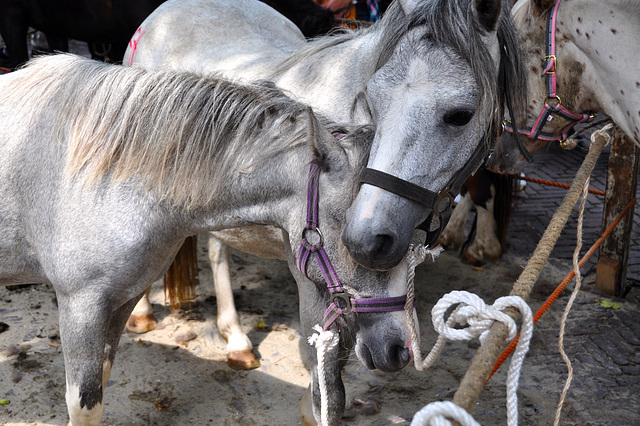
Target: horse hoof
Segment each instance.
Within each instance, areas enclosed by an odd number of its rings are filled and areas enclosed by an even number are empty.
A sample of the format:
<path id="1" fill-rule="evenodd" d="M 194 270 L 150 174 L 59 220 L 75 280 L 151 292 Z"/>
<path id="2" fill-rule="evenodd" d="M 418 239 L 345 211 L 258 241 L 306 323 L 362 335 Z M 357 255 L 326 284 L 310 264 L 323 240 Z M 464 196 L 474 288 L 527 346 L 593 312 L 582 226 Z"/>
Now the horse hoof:
<path id="1" fill-rule="evenodd" d="M 302 423 L 306 426 L 317 426 L 317 423 L 313 414 L 312 401 L 311 396 L 311 392 L 310 388 L 308 388 L 301 400 L 299 408 L 300 408 Z"/>
<path id="2" fill-rule="evenodd" d="M 154 329 L 155 329 L 158 323 L 153 314 L 146 314 L 144 315 L 131 315 L 128 320 L 126 326 L 129 331 L 140 334 L 145 333 Z"/>
<path id="3" fill-rule="evenodd" d="M 257 368 L 260 366 L 260 361 L 256 358 L 255 354 L 251 348 L 246 350 L 230 352 L 227 357 L 228 364 L 232 369 L 241 370 L 249 370 Z"/>
<path id="4" fill-rule="evenodd" d="M 467 253 L 466 253 L 461 257 L 461 261 L 466 264 L 477 267 L 482 266 L 484 263 L 484 259 L 479 259 Z"/>

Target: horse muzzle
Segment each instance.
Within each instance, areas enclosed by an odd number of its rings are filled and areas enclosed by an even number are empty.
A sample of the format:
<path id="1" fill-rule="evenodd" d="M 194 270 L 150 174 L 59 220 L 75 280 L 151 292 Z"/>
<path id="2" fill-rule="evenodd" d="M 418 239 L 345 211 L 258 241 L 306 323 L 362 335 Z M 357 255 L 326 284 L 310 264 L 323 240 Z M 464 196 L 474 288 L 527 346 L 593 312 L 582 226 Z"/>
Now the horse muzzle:
<path id="1" fill-rule="evenodd" d="M 418 204 L 397 195 L 369 185 L 363 185 L 354 202 L 347 212 L 347 220 L 342 235 L 342 241 L 353 259 L 359 264 L 369 269 L 376 270 L 388 270 L 398 265 L 405 255 L 416 227 L 423 220 L 426 213 L 423 207 Z"/>
<path id="2" fill-rule="evenodd" d="M 399 337 L 390 339 L 387 331 L 380 327 L 376 331 L 374 336 L 363 336 L 359 332 L 356 338 L 356 342 L 355 351 L 357 356 L 366 367 L 372 370 L 377 369 L 386 372 L 395 372 L 400 370 L 406 366 L 411 360 L 412 356 L 410 348 L 405 346 L 405 340 Z"/>

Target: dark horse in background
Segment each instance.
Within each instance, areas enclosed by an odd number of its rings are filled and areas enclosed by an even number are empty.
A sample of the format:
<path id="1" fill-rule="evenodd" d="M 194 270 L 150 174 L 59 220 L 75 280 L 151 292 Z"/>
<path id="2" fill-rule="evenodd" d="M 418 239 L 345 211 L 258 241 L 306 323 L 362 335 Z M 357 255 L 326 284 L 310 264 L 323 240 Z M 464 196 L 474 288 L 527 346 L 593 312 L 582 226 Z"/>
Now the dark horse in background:
<path id="1" fill-rule="evenodd" d="M 14 68 L 28 60 L 27 33 L 29 26 L 46 34 L 50 51 L 68 51 L 68 38 L 87 42 L 94 57 L 100 56 L 95 46 L 104 44 L 110 46 L 110 50 L 104 52 L 107 59 L 116 62 L 121 60 L 130 38 L 140 24 L 163 0 L 0 0 L 0 34 L 5 42 L 7 58 L 3 58 L 7 67 Z"/>
<path id="2" fill-rule="evenodd" d="M 0 0 L 0 35 L 6 44 L 6 54 L 0 57 L 0 66 L 14 68 L 28 60 L 27 32 L 30 27 L 45 33 L 48 41 L 50 51 L 68 51 L 68 38 L 87 42 L 93 58 L 120 63 L 130 39 L 143 20 L 166 0 Z M 334 25 L 332 13 L 310 0 L 263 0 L 288 18 L 301 29 L 304 35 L 309 37 L 329 31 Z"/>

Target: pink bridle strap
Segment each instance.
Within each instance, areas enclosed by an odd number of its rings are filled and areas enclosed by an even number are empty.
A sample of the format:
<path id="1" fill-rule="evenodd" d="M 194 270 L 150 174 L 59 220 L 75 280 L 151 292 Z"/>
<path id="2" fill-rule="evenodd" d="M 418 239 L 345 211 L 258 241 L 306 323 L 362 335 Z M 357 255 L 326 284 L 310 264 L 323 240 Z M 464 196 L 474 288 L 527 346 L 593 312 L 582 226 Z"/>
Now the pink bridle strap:
<path id="1" fill-rule="evenodd" d="M 547 41 L 545 61 L 545 65 L 541 76 L 546 78 L 546 87 L 547 95 L 545 99 L 545 105 L 531 129 L 514 129 L 509 120 L 505 120 L 504 125 L 504 129 L 511 133 L 517 132 L 526 136 L 534 140 L 538 139 L 548 141 L 563 141 L 568 137 L 570 132 L 576 124 L 590 122 L 596 117 L 595 113 L 590 112 L 582 114 L 572 112 L 563 106 L 560 98 L 557 94 L 557 70 L 558 66 L 556 52 L 556 33 L 558 9 L 563 0 L 557 0 L 550 12 L 547 24 Z M 559 135 L 543 131 L 544 125 L 553 118 L 553 114 L 559 116 L 569 121 L 569 122 L 561 131 Z"/>

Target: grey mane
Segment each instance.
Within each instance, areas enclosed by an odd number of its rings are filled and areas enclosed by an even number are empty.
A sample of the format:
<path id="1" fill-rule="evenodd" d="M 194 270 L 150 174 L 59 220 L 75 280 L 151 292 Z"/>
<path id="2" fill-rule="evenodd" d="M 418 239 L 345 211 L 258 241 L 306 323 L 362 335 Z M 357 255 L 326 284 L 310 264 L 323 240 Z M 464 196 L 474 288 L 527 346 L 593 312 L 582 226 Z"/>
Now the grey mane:
<path id="1" fill-rule="evenodd" d="M 502 79 L 490 59 L 490 53 L 481 38 L 486 34 L 485 29 L 475 20 L 471 19 L 473 0 L 430 0 L 421 2 L 409 17 L 405 14 L 398 1 L 393 1 L 382 18 L 375 26 L 355 31 L 347 30 L 331 36 L 313 39 L 308 45 L 283 62 L 274 74 L 278 74 L 311 56 L 316 56 L 321 60 L 323 53 L 331 48 L 373 31 L 379 31 L 381 35 L 375 58 L 376 65 L 375 70 L 379 69 L 389 60 L 401 38 L 409 31 L 418 26 L 423 26 L 428 29 L 423 38 L 425 43 L 431 42 L 440 46 L 447 46 L 468 62 L 478 84 L 479 98 L 483 100 L 479 113 L 487 116 L 496 127 L 502 122 L 504 103 L 508 99 L 512 105 L 515 113 L 524 113 L 526 107 L 527 75 L 517 39 L 517 32 L 510 15 L 510 6 L 504 1 L 497 32 L 500 48 L 502 71 Z"/>
<path id="2" fill-rule="evenodd" d="M 149 188 L 156 188 L 162 197 L 175 204 L 194 206 L 206 203 L 228 176 L 306 141 L 308 107 L 292 100 L 270 83 L 236 85 L 226 80 L 170 71 L 153 71 L 109 65 L 70 55 L 58 55 L 31 61 L 14 86 L 21 89 L 14 95 L 45 111 L 47 104 L 61 105 L 54 120 L 58 140 L 69 140 L 66 170 L 70 176 L 80 176 L 89 184 L 106 176 L 112 177 L 115 183 L 136 175 Z"/>

